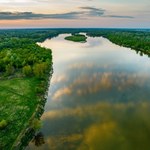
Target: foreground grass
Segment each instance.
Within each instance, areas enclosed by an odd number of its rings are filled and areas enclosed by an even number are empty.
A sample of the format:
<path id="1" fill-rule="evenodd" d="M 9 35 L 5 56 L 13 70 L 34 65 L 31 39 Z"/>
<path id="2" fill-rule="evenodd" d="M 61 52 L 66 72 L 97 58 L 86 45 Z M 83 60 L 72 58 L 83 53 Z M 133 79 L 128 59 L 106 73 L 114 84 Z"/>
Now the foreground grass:
<path id="1" fill-rule="evenodd" d="M 79 34 L 75 34 L 75 35 L 65 37 L 65 39 L 70 41 L 77 42 L 86 42 L 87 37 L 84 35 Z"/>
<path id="2" fill-rule="evenodd" d="M 13 78 L 15 79 L 5 80 L 0 80 L 0 105 L 1 103 L 0 112 L 0 120 L 4 120 L 7 122 L 7 126 L 0 132 L 0 149 L 11 149 L 12 145 L 23 128 L 25 128 L 27 124 L 29 119 L 35 110 L 39 100 L 39 98 L 36 94 L 36 88 L 40 81 L 34 78 Z"/>

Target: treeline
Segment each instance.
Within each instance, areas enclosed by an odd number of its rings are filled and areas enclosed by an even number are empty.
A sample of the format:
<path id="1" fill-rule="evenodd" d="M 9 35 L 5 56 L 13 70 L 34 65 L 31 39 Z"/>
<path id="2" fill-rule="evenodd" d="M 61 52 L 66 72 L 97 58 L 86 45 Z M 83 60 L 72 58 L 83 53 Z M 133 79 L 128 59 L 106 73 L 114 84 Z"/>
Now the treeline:
<path id="1" fill-rule="evenodd" d="M 40 42 L 46 39 L 47 38 L 51 38 L 56 36 L 60 33 L 59 32 L 55 30 L 41 29 L 12 29 L 10 30 L 0 30 L 0 41 L 7 41 L 7 39 L 14 38 L 28 38 L 26 39 L 31 40 L 35 42 Z"/>
<path id="2" fill-rule="evenodd" d="M 99 31 L 89 31 L 88 30 L 87 35 L 94 37 L 97 37 L 102 36 L 108 39 L 114 43 L 116 43 L 116 44 L 121 46 L 128 47 L 137 51 L 142 52 L 146 54 L 150 55 L 150 32 L 146 31 L 127 30 L 103 30 Z"/>

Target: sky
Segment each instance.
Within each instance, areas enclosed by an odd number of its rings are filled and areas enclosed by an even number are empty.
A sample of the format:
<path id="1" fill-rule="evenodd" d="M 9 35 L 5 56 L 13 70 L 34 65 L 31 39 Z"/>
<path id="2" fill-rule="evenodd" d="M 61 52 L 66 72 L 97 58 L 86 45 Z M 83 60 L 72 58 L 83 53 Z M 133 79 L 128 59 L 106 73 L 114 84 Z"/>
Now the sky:
<path id="1" fill-rule="evenodd" d="M 90 28 L 88 27 L 95 28 L 150 28 L 150 0 L 0 0 L 0 28 L 45 28 L 43 27 L 50 28 Z"/>

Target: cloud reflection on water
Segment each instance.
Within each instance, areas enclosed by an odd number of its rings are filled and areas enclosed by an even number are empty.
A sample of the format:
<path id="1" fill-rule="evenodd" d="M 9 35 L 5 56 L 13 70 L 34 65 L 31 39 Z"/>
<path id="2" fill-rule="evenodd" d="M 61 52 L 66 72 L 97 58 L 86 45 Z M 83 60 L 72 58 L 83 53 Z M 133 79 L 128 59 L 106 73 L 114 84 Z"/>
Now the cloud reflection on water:
<path id="1" fill-rule="evenodd" d="M 134 148 L 140 149 L 144 147 L 148 149 L 149 145 L 148 139 L 149 135 L 150 122 L 148 114 L 150 111 L 150 103 L 144 101 L 137 103 L 132 102 L 126 103 L 118 103 L 114 104 L 109 102 L 101 102 L 91 105 L 79 106 L 75 108 L 66 108 L 58 110 L 53 110 L 45 113 L 42 118 L 46 126 L 49 121 L 49 126 L 50 130 L 48 130 L 49 134 L 47 138 L 48 143 L 50 143 L 52 149 L 59 149 L 59 147 L 68 148 L 72 146 L 75 149 L 83 150 L 87 149 L 96 150 L 111 150 L 117 148 L 117 149 L 126 150 L 126 149 L 131 150 Z M 68 127 L 66 130 L 66 126 Z M 69 119 L 72 118 L 72 120 Z"/>
<path id="2" fill-rule="evenodd" d="M 59 76 L 55 76 L 55 77 L 52 83 L 58 84 L 59 86 L 51 92 L 51 100 L 62 101 L 68 100 L 74 96 L 74 100 L 75 100 L 82 96 L 82 97 L 91 96 L 101 95 L 106 95 L 105 98 L 109 100 L 109 95 L 116 95 L 116 100 L 118 95 L 124 94 L 124 95 L 132 96 L 133 92 L 132 90 L 134 90 L 134 96 L 137 95 L 137 101 L 138 99 L 139 94 L 144 97 L 144 93 L 147 94 L 149 87 L 148 87 L 150 78 L 148 74 L 140 72 L 135 72 L 133 73 L 116 71 L 112 72 L 109 71 L 109 66 L 103 66 L 105 67 L 99 66 L 94 66 L 94 64 L 88 63 L 90 64 L 85 63 L 85 66 L 82 62 L 82 64 L 78 64 L 76 63 L 66 69 L 66 75 Z M 75 74 L 71 76 L 67 76 L 67 74 Z M 123 100 L 127 98 L 127 96 L 124 96 Z M 77 75 L 75 75 L 76 73 L 77 71 Z M 120 101 L 124 101 L 122 100 L 120 99 Z M 76 101 L 73 102 L 76 103 Z"/>
<path id="3" fill-rule="evenodd" d="M 41 131 L 45 134 L 45 144 L 39 149 L 44 150 L 48 149 L 55 150 L 113 150 L 146 150 L 150 148 L 149 138 L 150 140 L 150 118 L 149 120 L 150 108 L 150 62 L 146 56 L 141 57 L 135 54 L 135 52 L 125 48 L 120 47 L 102 38 L 88 38 L 87 43 L 77 43 L 69 42 L 64 40 L 65 35 L 61 35 L 58 37 L 45 42 L 45 45 L 49 45 L 49 48 L 53 48 L 54 66 L 54 73 L 51 82 L 48 101 L 45 108 L 45 112 L 42 117 L 43 123 L 43 127 Z M 31 145 L 32 149 L 37 149 L 32 145 Z"/>

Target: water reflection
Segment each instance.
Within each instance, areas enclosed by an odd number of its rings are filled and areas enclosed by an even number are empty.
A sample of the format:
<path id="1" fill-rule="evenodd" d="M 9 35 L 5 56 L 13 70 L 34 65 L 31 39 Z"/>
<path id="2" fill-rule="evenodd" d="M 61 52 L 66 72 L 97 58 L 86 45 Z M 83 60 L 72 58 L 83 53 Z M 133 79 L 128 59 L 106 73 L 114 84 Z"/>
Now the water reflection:
<path id="1" fill-rule="evenodd" d="M 44 144 L 45 144 L 44 136 L 42 132 L 38 132 L 40 133 L 37 133 L 34 137 L 32 141 L 34 144 L 34 145 L 38 147 Z"/>
<path id="2" fill-rule="evenodd" d="M 62 39 L 67 35 L 61 35 L 54 39 L 45 41 L 42 45 L 53 49 L 54 73 L 51 82 L 51 86 L 49 90 L 49 98 L 45 108 L 45 112 L 42 117 L 43 122 L 43 126 L 41 130 L 44 134 L 45 144 L 41 145 L 38 149 L 45 150 L 120 150 L 146 150 L 150 148 L 149 138 L 150 140 L 150 122 L 149 118 L 150 108 L 150 61 L 148 57 L 144 55 L 142 57 L 136 54 L 136 52 L 129 49 L 120 47 L 111 43 L 107 40 L 102 38 L 88 38 L 86 43 L 75 43 Z M 37 149 L 32 142 L 28 148 L 29 149 Z"/>

